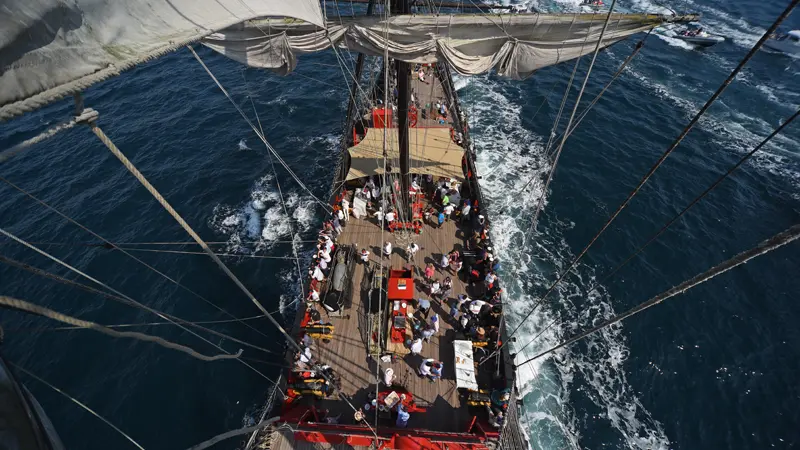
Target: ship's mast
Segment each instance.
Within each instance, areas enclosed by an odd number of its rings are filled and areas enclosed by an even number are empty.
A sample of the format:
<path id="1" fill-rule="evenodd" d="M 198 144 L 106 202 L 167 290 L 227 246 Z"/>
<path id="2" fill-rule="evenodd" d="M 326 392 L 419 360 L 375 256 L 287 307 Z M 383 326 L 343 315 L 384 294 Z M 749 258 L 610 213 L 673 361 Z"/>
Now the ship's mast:
<path id="1" fill-rule="evenodd" d="M 400 184 L 401 194 L 399 197 L 399 206 L 410 218 L 410 213 L 408 197 L 410 181 L 409 177 L 410 165 L 408 118 L 409 94 L 409 63 L 395 59 L 398 95 L 397 101 L 398 119 L 398 137 L 400 168 Z M 392 0 L 391 4 L 392 8 L 392 14 L 410 14 L 411 10 L 410 0 Z"/>

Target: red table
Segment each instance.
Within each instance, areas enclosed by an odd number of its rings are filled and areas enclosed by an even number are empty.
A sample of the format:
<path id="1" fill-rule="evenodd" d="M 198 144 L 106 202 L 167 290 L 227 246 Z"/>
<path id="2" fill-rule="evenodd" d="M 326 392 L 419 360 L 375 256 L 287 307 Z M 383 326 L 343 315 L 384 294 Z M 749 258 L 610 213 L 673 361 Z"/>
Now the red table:
<path id="1" fill-rule="evenodd" d="M 414 297 L 414 282 L 413 278 L 390 278 L 388 285 L 388 298 L 390 301 L 395 300 L 412 300 Z"/>

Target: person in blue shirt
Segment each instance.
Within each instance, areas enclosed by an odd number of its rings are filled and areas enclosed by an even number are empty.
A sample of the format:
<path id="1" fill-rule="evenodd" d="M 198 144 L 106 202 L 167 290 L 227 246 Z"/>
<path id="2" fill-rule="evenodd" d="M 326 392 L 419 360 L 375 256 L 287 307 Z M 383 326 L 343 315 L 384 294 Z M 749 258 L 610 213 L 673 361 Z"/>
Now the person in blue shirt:
<path id="1" fill-rule="evenodd" d="M 398 414 L 396 422 L 396 426 L 399 428 L 403 428 L 407 427 L 408 421 L 410 417 L 410 414 L 404 410 L 402 404 L 398 404 Z"/>
<path id="2" fill-rule="evenodd" d="M 445 220 L 445 215 L 443 212 L 439 212 L 438 217 L 438 223 L 439 227 L 441 227 Z"/>

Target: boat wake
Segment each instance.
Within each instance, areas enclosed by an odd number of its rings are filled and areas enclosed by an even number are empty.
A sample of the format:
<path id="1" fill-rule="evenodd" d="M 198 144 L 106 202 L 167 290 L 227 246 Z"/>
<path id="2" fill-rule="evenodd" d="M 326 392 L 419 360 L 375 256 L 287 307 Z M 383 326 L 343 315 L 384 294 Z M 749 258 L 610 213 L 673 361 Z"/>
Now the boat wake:
<path id="1" fill-rule="evenodd" d="M 529 231 L 531 213 L 542 193 L 542 180 L 548 168 L 541 139 L 522 125 L 521 108 L 511 98 L 523 98 L 521 85 L 499 84 L 486 77 L 475 77 L 460 94 L 467 107 L 478 157 L 478 166 L 493 221 L 492 232 L 503 267 L 503 278 L 507 280 L 506 315 L 510 327 L 516 327 L 559 272 L 573 257 L 563 234 L 574 225 L 570 222 L 552 218 L 540 223 L 538 234 L 523 246 L 523 237 Z M 644 408 L 626 379 L 623 364 L 629 354 L 619 326 L 597 334 L 583 343 L 519 368 L 517 381 L 526 402 L 521 417 L 534 448 L 579 448 L 583 424 L 601 420 L 615 429 L 620 440 L 619 445 L 631 448 L 669 448 L 669 441 L 661 426 Z M 580 265 L 560 285 L 544 305 L 522 324 L 512 351 L 518 352 L 516 360 L 520 362 L 553 345 L 590 323 L 614 315 L 610 299 L 602 289 L 586 292 L 595 282 L 593 269 Z M 532 175 L 538 179 L 522 195 L 518 191 Z M 596 406 L 577 409 L 573 405 L 587 401 Z M 540 333 L 540 337 L 526 348 L 521 348 Z M 542 332 L 554 319 L 558 325 Z"/>

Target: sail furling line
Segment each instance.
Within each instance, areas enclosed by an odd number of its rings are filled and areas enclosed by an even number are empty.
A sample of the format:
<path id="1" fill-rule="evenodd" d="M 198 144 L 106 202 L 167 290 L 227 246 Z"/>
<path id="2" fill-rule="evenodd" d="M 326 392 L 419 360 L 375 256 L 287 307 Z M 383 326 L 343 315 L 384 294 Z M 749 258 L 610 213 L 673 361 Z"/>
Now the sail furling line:
<path id="1" fill-rule="evenodd" d="M 155 343 L 166 348 L 180 351 L 200 360 L 207 362 L 226 359 L 238 359 L 244 351 L 240 348 L 236 354 L 230 354 L 204 355 L 189 347 L 169 341 L 160 337 L 138 332 L 120 332 L 96 323 L 80 319 L 22 300 L 11 297 L 0 295 L 0 305 L 13 309 L 37 315 L 61 322 L 65 324 L 93 330 L 113 337 L 122 338 L 131 338 L 143 341 Z"/>
<path id="2" fill-rule="evenodd" d="M 679 294 L 681 294 L 698 285 L 751 260 L 792 242 L 800 237 L 800 225 L 794 225 L 786 230 L 773 236 L 754 247 L 738 254 L 733 257 L 686 281 L 663 292 L 631 309 L 608 320 L 524 361 L 519 364 L 514 364 L 517 368 L 578 341 L 600 330 L 626 319 Z"/>

